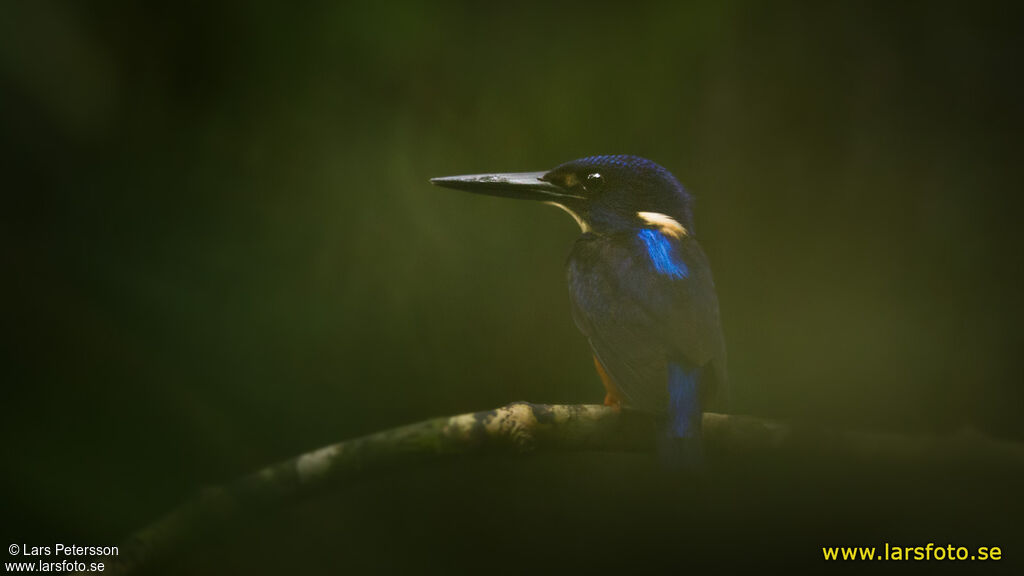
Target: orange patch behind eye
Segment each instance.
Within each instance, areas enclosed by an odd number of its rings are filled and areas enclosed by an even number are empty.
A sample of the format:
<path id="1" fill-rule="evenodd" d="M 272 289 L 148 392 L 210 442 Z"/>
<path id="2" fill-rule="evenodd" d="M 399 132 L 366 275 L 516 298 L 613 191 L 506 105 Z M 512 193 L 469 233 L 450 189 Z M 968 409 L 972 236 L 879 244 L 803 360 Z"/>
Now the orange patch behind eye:
<path id="1" fill-rule="evenodd" d="M 655 212 L 648 212 L 642 211 L 637 213 L 637 216 L 646 223 L 653 226 L 662 233 L 677 238 L 682 238 L 689 234 L 688 230 L 673 218 L 667 215 Z"/>

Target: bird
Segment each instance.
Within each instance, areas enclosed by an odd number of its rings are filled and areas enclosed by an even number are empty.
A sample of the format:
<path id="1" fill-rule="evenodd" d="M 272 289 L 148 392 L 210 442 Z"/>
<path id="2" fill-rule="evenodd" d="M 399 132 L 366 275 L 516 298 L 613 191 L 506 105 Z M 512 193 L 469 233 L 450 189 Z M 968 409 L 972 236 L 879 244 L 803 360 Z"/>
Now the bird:
<path id="1" fill-rule="evenodd" d="M 702 416 L 709 407 L 724 409 L 728 395 L 725 346 L 717 296 L 708 260 L 696 236 L 693 220 L 693 198 L 669 171 L 653 161 L 633 155 L 596 155 L 566 162 L 548 171 L 478 174 L 431 178 L 434 185 L 486 195 L 539 201 L 562 209 L 576 221 L 582 231 L 569 253 L 566 266 L 572 318 L 590 345 L 595 367 L 605 390 L 604 404 L 618 411 L 624 408 L 653 413 L 660 417 L 656 445 L 665 465 L 678 469 L 703 469 Z"/>

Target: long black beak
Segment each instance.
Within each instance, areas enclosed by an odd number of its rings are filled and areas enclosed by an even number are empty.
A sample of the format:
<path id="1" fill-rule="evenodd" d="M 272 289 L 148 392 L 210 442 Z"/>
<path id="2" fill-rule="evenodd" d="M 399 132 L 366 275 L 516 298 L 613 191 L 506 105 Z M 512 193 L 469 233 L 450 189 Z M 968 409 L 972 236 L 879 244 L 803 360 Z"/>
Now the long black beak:
<path id="1" fill-rule="evenodd" d="M 556 201 L 567 198 L 586 199 L 581 196 L 572 194 L 558 185 L 541 179 L 546 172 L 525 172 L 521 173 L 505 173 L 466 175 L 432 178 L 431 183 L 439 186 L 469 191 L 475 193 L 496 196 L 547 201 Z"/>

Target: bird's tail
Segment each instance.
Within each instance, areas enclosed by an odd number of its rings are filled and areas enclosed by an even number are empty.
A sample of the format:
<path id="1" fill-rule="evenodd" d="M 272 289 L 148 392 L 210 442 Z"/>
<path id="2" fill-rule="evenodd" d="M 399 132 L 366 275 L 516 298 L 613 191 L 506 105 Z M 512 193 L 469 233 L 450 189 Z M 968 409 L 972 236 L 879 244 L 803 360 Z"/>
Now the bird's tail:
<path id="1" fill-rule="evenodd" d="M 693 368 L 673 362 L 668 365 L 668 381 L 669 403 L 667 418 L 658 442 L 658 451 L 664 465 L 669 469 L 697 471 L 703 469 L 702 414 L 700 396 L 700 386 L 701 368 Z"/>

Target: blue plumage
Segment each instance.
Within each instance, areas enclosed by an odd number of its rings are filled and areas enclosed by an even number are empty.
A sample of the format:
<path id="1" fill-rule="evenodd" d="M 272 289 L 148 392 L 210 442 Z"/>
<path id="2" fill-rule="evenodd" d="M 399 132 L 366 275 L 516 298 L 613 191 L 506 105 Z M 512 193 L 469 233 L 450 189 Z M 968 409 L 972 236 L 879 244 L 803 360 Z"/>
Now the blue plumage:
<path id="1" fill-rule="evenodd" d="M 658 272 L 675 278 L 685 278 L 690 274 L 685 262 L 675 256 L 670 241 L 663 233 L 649 229 L 643 229 L 638 232 L 638 236 L 645 244 L 649 258 Z"/>
<path id="2" fill-rule="evenodd" d="M 593 167 L 597 168 L 613 166 L 628 170 L 633 172 L 633 176 L 640 177 L 649 172 L 657 175 L 662 178 L 673 178 L 671 174 L 665 169 L 656 163 L 645 158 L 631 155 L 599 155 L 582 158 L 569 163 L 582 167 Z"/>
<path id="3" fill-rule="evenodd" d="M 696 467 L 701 461 L 701 413 L 717 400 L 719 409 L 726 393 L 725 349 L 719 319 L 718 303 L 708 262 L 694 232 L 690 196 L 672 174 L 654 162 L 636 156 L 610 155 L 589 157 L 565 163 L 548 172 L 462 176 L 434 179 L 436 184 L 499 196 L 528 198 L 556 204 L 572 214 L 584 231 L 568 257 L 567 272 L 573 317 L 581 332 L 588 338 L 607 392 L 606 403 L 665 415 L 665 427 L 659 438 L 659 448 L 669 467 Z"/>
<path id="4" fill-rule="evenodd" d="M 670 362 L 668 368 L 668 381 L 669 403 L 668 415 L 670 436 L 678 438 L 691 438 L 699 435 L 700 427 L 701 409 L 699 399 L 699 390 L 700 368 L 689 368 L 679 363 Z"/>

